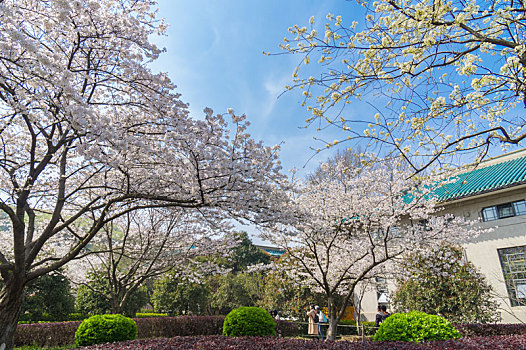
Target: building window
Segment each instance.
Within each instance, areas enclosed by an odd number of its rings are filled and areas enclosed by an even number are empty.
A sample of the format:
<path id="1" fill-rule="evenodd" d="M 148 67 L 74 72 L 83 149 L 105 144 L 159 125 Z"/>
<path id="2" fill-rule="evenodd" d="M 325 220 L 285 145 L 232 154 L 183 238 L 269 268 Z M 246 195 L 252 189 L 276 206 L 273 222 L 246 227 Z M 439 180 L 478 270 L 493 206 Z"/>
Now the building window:
<path id="1" fill-rule="evenodd" d="M 490 207 L 484 208 L 482 211 L 482 215 L 483 221 L 489 221 L 526 214 L 526 201 L 523 200 L 515 202 L 502 204 Z"/>
<path id="2" fill-rule="evenodd" d="M 511 306 L 526 306 L 526 246 L 519 246 L 500 249 L 497 250 L 499 256 Z"/>
<path id="3" fill-rule="evenodd" d="M 382 304 L 386 304 L 386 306 L 389 302 L 389 292 L 387 283 L 387 279 L 382 277 L 375 277 L 377 295 L 377 299 L 378 305 Z"/>
<path id="4" fill-rule="evenodd" d="M 514 202 L 513 205 L 516 215 L 522 215 L 526 214 L 526 201 L 522 200 L 523 201 Z"/>

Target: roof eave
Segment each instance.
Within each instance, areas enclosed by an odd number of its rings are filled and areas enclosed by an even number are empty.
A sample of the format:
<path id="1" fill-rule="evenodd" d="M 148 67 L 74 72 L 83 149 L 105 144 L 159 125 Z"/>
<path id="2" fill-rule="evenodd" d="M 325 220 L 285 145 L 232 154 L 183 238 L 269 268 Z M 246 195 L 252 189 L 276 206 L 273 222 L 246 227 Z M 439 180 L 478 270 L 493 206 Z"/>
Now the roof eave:
<path id="1" fill-rule="evenodd" d="M 511 184 L 497 188 L 478 192 L 474 194 L 470 194 L 445 200 L 446 201 L 440 201 L 439 203 L 446 206 L 479 198 L 501 193 L 508 192 L 512 187 L 514 190 L 519 189 L 526 188 L 526 180 L 521 182 Z"/>

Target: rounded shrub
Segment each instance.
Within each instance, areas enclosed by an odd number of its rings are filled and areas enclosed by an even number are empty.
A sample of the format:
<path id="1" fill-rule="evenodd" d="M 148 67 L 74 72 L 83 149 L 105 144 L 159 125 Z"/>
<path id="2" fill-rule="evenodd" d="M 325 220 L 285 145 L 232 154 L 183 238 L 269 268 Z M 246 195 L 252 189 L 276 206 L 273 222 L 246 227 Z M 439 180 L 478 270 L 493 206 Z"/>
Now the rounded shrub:
<path id="1" fill-rule="evenodd" d="M 122 341 L 135 339 L 137 332 L 137 326 L 134 320 L 119 314 L 113 315 L 98 315 L 92 316 L 84 320 L 79 326 L 75 333 L 75 342 L 76 346 L 87 346 L 95 344 Z"/>
<path id="2" fill-rule="evenodd" d="M 276 335 L 276 323 L 270 314 L 264 309 L 256 307 L 239 307 L 239 308 L 232 310 L 225 318 L 223 325 L 223 336 L 269 336 Z"/>
<path id="3" fill-rule="evenodd" d="M 373 337 L 373 341 L 405 341 L 420 342 L 436 340 L 443 340 L 460 338 L 460 333 L 453 327 L 451 323 L 441 316 L 427 314 L 422 312 L 414 311 L 407 313 L 397 313 L 390 316 L 381 324 L 379 329 Z"/>

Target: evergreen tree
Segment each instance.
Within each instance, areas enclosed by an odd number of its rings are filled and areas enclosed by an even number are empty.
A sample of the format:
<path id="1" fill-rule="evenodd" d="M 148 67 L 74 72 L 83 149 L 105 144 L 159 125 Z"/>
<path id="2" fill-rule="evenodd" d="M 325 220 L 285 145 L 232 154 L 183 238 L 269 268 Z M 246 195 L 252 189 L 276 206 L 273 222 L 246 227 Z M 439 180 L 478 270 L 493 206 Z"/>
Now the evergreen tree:
<path id="1" fill-rule="evenodd" d="M 29 283 L 25 291 L 25 299 L 22 308 L 20 320 L 27 320 L 36 321 L 45 320 L 61 321 L 67 319 L 68 314 L 74 312 L 74 298 L 72 294 L 69 282 L 63 274 L 58 270 L 47 275 L 45 275 Z"/>
<path id="2" fill-rule="evenodd" d="M 203 315 L 208 313 L 209 290 L 207 284 L 187 281 L 182 278 L 176 277 L 173 273 L 169 273 L 154 283 L 153 292 L 151 297 L 151 301 L 154 307 L 155 312 L 166 313 L 171 316 L 188 314 Z"/>
<path id="3" fill-rule="evenodd" d="M 484 323 L 498 320 L 497 305 L 491 296 L 492 290 L 485 278 L 477 272 L 473 264 L 464 260 L 461 248 L 448 245 L 443 245 L 429 251 L 427 255 L 413 255 L 402 264 L 402 270 L 408 274 L 398 280 L 398 288 L 391 299 L 397 311 L 405 312 L 415 310 L 443 316 L 452 322 L 473 323 Z"/>

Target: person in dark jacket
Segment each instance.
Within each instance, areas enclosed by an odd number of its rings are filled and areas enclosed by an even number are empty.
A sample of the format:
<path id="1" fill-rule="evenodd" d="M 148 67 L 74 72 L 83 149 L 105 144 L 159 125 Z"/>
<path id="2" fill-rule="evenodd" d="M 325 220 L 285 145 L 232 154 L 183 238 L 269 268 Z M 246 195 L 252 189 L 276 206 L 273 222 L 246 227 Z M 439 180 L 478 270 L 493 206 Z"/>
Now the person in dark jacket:
<path id="1" fill-rule="evenodd" d="M 378 313 L 377 313 L 375 321 L 376 327 L 379 327 L 382 322 L 390 316 L 390 313 L 387 312 L 387 308 L 386 305 L 379 305 L 377 309 Z"/>
<path id="2" fill-rule="evenodd" d="M 383 305 L 379 305 L 377 309 L 377 312 L 375 320 L 375 326 L 378 327 L 379 327 L 382 322 L 383 322 L 386 317 L 385 318 L 385 314 L 383 310 Z"/>
<path id="3" fill-rule="evenodd" d="M 380 307 L 383 312 L 382 320 L 381 322 L 385 321 L 391 314 L 387 312 L 387 308 L 386 305 L 381 305 Z"/>

